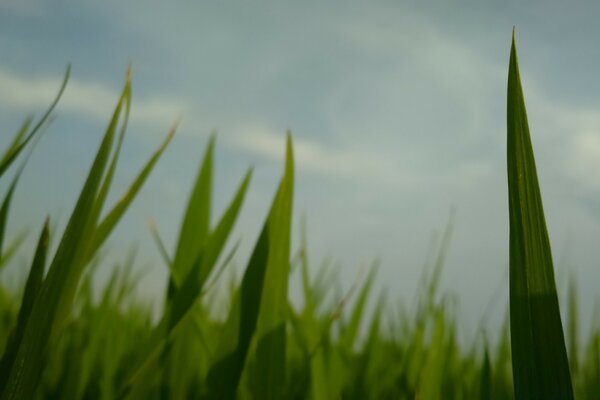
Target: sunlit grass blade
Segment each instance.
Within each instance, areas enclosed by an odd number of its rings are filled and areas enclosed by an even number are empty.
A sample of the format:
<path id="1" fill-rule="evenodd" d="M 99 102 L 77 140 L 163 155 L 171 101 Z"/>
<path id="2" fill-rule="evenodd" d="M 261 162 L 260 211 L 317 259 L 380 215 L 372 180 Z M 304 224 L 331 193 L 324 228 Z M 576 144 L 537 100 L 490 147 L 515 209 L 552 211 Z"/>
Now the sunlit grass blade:
<path id="1" fill-rule="evenodd" d="M 516 399 L 573 399 L 573 393 L 555 282 L 551 250 L 544 215 L 520 78 L 515 42 L 513 33 L 508 79 L 507 120 L 507 149 L 510 237 L 510 307 L 512 359 L 515 395 Z"/>
<path id="2" fill-rule="evenodd" d="M 202 248 L 201 252 L 194 265 L 187 275 L 183 282 L 181 287 L 178 287 L 173 297 L 166 314 L 169 321 L 169 330 L 173 329 L 198 298 L 201 293 L 207 278 L 212 270 L 221 252 L 237 218 L 251 178 L 251 171 L 249 171 L 242 181 L 234 198 L 215 229 L 207 239 L 206 246 Z"/>
<path id="3" fill-rule="evenodd" d="M 286 327 L 288 300 L 288 287 L 290 263 L 290 250 L 294 178 L 294 166 L 291 136 L 288 132 L 285 169 L 284 176 L 268 222 L 269 226 L 269 255 L 265 275 L 257 329 L 257 337 L 256 360 L 259 368 L 255 383 L 258 390 L 256 397 L 266 400 L 271 399 L 278 399 L 282 397 L 286 379 Z"/>
<path id="4" fill-rule="evenodd" d="M 41 118 L 26 136 L 25 133 L 29 127 L 31 120 L 26 120 L 25 122 L 0 160 L 0 177 L 5 173 L 8 168 L 26 146 L 36 135 L 47 121 L 62 95 L 66 87 L 70 74 L 70 64 L 66 70 L 63 81 L 57 95 L 47 110 Z"/>
<path id="5" fill-rule="evenodd" d="M 31 311 L 30 321 L 27 325 L 17 353 L 17 361 L 11 370 L 5 387 L 0 398 L 4 400 L 33 398 L 41 375 L 46 347 L 54 327 L 65 317 L 73 298 L 81 273 L 81 266 L 87 254 L 88 244 L 97 222 L 92 217 L 95 213 L 98 192 L 108 161 L 120 115 L 124 104 L 130 101 L 130 78 L 129 73 L 124 89 L 73 212 L 70 218 L 43 285 Z"/>
<path id="6" fill-rule="evenodd" d="M 291 137 L 288 136 L 285 171 L 265 224 L 250 259 L 242 280 L 241 287 L 236 293 L 228 318 L 223 329 L 223 335 L 219 344 L 218 358 L 209 371 L 207 382 L 211 398 L 226 399 L 235 398 L 250 346 L 256 332 L 258 338 L 257 349 L 257 358 L 261 371 L 259 386 L 266 380 L 272 388 L 264 388 L 264 393 L 258 397 L 264 399 L 276 394 L 285 378 L 285 368 L 282 364 L 285 360 L 285 325 L 287 309 L 287 283 L 289 267 L 289 254 L 293 189 L 293 158 Z"/>
<path id="7" fill-rule="evenodd" d="M 35 301 L 42 285 L 49 240 L 49 235 L 48 220 L 46 220 L 41 233 L 32 264 L 26 283 L 23 298 L 17 319 L 17 324 L 11 341 L 7 347 L 7 349 L 0 362 L 0 391 L 3 390 L 14 362 L 16 354 L 22 339 L 25 328 Z"/>
<path id="8" fill-rule="evenodd" d="M 443 399 L 442 386 L 445 362 L 444 357 L 444 342 L 446 330 L 446 320 L 443 308 L 437 311 L 435 323 L 430 345 L 420 376 L 418 392 L 419 398 L 425 400 L 439 400 Z"/>
<path id="9" fill-rule="evenodd" d="M 196 261 L 179 287 L 175 282 L 170 283 L 171 297 L 166 305 L 166 309 L 154 333 L 154 340 L 147 349 L 145 357 L 139 363 L 120 391 L 120 398 L 124 398 L 141 380 L 149 370 L 152 363 L 166 345 L 171 336 L 185 316 L 191 311 L 192 307 L 204 292 L 203 289 L 208 277 L 219 257 L 235 223 L 247 191 L 252 174 L 251 169 L 243 179 L 234 197 L 215 228 L 208 237 L 204 246 L 200 248 Z M 235 248 L 223 262 L 226 264 L 231 261 Z"/>
<path id="10" fill-rule="evenodd" d="M 172 274 L 176 284 L 180 285 L 183 279 L 188 273 L 197 257 L 209 233 L 210 225 L 211 200 L 212 190 L 213 158 L 215 140 L 215 136 L 212 136 L 209 143 L 188 203 L 186 211 L 183 218 L 177 246 L 173 259 Z"/>

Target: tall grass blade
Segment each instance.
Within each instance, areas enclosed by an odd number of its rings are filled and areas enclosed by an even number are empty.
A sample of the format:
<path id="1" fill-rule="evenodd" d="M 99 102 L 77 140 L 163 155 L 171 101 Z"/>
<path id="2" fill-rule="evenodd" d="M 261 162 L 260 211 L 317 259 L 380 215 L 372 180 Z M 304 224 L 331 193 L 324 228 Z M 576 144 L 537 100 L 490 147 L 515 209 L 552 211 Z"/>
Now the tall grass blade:
<path id="1" fill-rule="evenodd" d="M 285 171 L 281 186 L 269 219 L 269 254 L 262 293 L 260 312 L 257 329 L 258 342 L 256 352 L 256 358 L 259 368 L 255 384 L 258 389 L 256 397 L 266 400 L 273 399 L 278 399 L 282 397 L 286 379 L 286 325 L 288 305 L 288 286 L 290 263 L 290 249 L 294 179 L 294 169 L 291 137 L 288 132 Z"/>
<path id="2" fill-rule="evenodd" d="M 507 152 L 510 230 L 510 317 L 512 357 L 515 397 L 519 399 L 573 399 L 573 393 L 556 289 L 551 251 L 544 215 L 520 78 L 514 36 L 513 32 L 508 79 L 507 120 Z"/>
<path id="3" fill-rule="evenodd" d="M 215 136 L 212 136 L 210 140 L 191 195 L 187 207 L 183 220 L 176 250 L 173 261 L 172 274 L 176 284 L 180 285 L 200 253 L 200 250 L 209 233 L 210 225 L 211 200 L 213 165 L 213 156 L 215 140 Z"/>
<path id="4" fill-rule="evenodd" d="M 169 321 L 168 326 L 171 331 L 189 310 L 201 293 L 207 278 L 213 269 L 218 257 L 221 253 L 227 239 L 236 220 L 248 187 L 252 172 L 248 172 L 237 191 L 236 195 L 227 209 L 213 233 L 208 238 L 206 245 L 202 250 L 194 265 L 187 275 L 183 282 L 181 287 L 177 289 L 172 299 L 170 307 L 165 316 Z"/>
<path id="5" fill-rule="evenodd" d="M 41 375 L 47 344 L 55 326 L 65 317 L 74 295 L 81 273 L 81 266 L 87 254 L 89 240 L 97 221 L 92 218 L 97 207 L 101 206 L 97 201 L 98 192 L 108 161 L 120 115 L 124 104 L 130 101 L 130 75 L 128 75 L 124 89 L 73 212 L 70 218 L 43 285 L 31 311 L 30 321 L 25 330 L 15 363 L 9 374 L 7 384 L 2 393 L 0 400 L 33 398 Z"/>
<path id="6" fill-rule="evenodd" d="M 293 182 L 293 156 L 291 138 L 288 134 L 285 172 L 266 221 L 242 279 L 241 288 L 237 291 L 219 344 L 217 360 L 210 369 L 207 380 L 210 398 L 234 400 L 250 346 L 259 325 L 258 334 L 257 357 L 262 374 L 259 385 L 267 381 L 274 388 L 264 388 L 263 399 L 276 394 L 272 390 L 278 391 L 285 375 L 283 363 L 285 359 L 285 324 L 287 309 L 287 283 L 289 267 L 289 255 Z M 267 293 L 267 288 L 274 291 Z M 283 285 L 278 288 L 273 285 Z"/>

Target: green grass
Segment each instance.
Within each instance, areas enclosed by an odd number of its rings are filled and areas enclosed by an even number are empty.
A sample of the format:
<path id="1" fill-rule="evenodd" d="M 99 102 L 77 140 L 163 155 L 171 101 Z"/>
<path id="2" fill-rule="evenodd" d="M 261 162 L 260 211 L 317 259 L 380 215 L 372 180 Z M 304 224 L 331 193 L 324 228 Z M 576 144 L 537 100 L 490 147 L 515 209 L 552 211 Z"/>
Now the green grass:
<path id="1" fill-rule="evenodd" d="M 156 322 L 151 308 L 136 298 L 137 275 L 133 274 L 133 256 L 114 268 L 111 277 L 99 293 L 93 279 L 100 262 L 97 254 L 133 201 L 175 134 L 174 126 L 123 195 L 111 208 L 106 205 L 125 135 L 131 100 L 131 77 L 128 71 L 123 90 L 64 232 L 54 239 L 45 220 L 35 249 L 21 249 L 22 237 L 5 244 L 7 222 L 20 175 L 66 85 L 69 70 L 52 106 L 36 125 L 28 118 L 0 158 L 0 179 L 10 179 L 0 210 L 0 273 L 18 251 L 30 251 L 32 261 L 26 281 L 18 288 L 0 285 L 0 346 L 4 349 L 0 363 L 0 400 L 15 399 L 304 399 L 544 399 L 595 399 L 600 391 L 600 325 L 595 324 L 586 344 L 578 341 L 577 285 L 569 284 L 568 354 L 565 342 L 552 261 L 513 37 L 508 72 L 507 119 L 507 150 L 510 238 L 510 295 L 506 322 L 493 343 L 481 331 L 471 345 L 460 344 L 457 311 L 450 294 L 439 292 L 439 281 L 453 228 L 450 222 L 431 265 L 423 271 L 415 311 L 399 311 L 389 306 L 388 295 L 373 293 L 376 265 L 345 294 L 331 291 L 336 277 L 327 263 L 318 268 L 310 268 L 305 231 L 298 249 L 291 248 L 294 183 L 293 138 L 288 134 L 283 172 L 270 209 L 240 281 L 232 281 L 228 298 L 213 296 L 211 290 L 235 256 L 236 245 L 227 240 L 241 211 L 253 172 L 248 170 L 221 216 L 214 220 L 212 203 L 215 136 L 209 140 L 180 223 L 180 232 L 172 252 L 166 249 L 155 227 L 151 229 L 169 273 L 164 293 L 164 309 Z M 292 306 L 287 289 L 292 276 L 302 284 L 302 307 Z M 49 251 L 50 238 L 59 241 L 56 251 Z M 223 302 L 229 305 L 225 313 L 218 314 Z"/>

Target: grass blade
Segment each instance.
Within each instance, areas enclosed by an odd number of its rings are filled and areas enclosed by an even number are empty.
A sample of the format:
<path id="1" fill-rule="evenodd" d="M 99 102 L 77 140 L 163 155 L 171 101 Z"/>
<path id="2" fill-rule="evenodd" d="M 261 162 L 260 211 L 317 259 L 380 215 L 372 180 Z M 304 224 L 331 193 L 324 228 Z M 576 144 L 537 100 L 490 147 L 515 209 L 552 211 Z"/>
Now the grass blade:
<path id="1" fill-rule="evenodd" d="M 264 370 L 261 381 L 270 377 L 285 378 L 284 368 L 281 362 L 285 360 L 285 333 L 284 326 L 287 310 L 287 283 L 289 267 L 289 248 L 293 183 L 293 157 L 291 137 L 288 137 L 285 172 L 265 224 L 250 259 L 242 280 L 241 288 L 236 293 L 230 313 L 223 329 L 223 335 L 219 344 L 217 360 L 210 369 L 207 382 L 211 398 L 234 400 L 251 343 L 260 322 L 259 341 L 257 350 L 260 368 Z M 269 384 L 278 390 L 278 382 L 271 380 Z M 272 285 L 284 285 L 276 289 Z M 275 291 L 267 293 L 267 287 Z M 269 397 L 272 393 L 263 393 Z"/>
<path id="2" fill-rule="evenodd" d="M 32 139 L 40 129 L 46 122 L 60 99 L 66 87 L 70 74 L 70 64 L 66 70 L 64 78 L 58 93 L 48 109 L 42 117 L 36 124 L 32 130 L 26 135 L 25 134 L 30 123 L 30 120 L 26 120 L 12 142 L 0 161 L 0 177 L 5 173 L 8 168 L 25 147 Z"/>
<path id="3" fill-rule="evenodd" d="M 184 280 L 181 287 L 177 289 L 172 299 L 168 313 L 165 317 L 168 321 L 169 330 L 173 329 L 190 309 L 201 293 L 208 276 L 213 269 L 218 257 L 221 253 L 227 239 L 239 212 L 249 184 L 251 172 L 248 172 L 239 187 L 235 197 L 221 219 L 215 230 L 207 240 L 206 246 L 202 248 L 201 252 L 194 265 Z"/>
<path id="4" fill-rule="evenodd" d="M 488 347 L 486 342 L 484 350 L 484 357 L 483 362 L 480 379 L 480 400 L 488 400 L 492 399 L 492 381 L 491 364 L 489 356 Z"/>
<path id="5" fill-rule="evenodd" d="M 170 142 L 176 131 L 176 127 L 172 127 L 166 138 L 144 166 L 134 181 L 126 192 L 113 208 L 109 211 L 105 218 L 100 222 L 95 232 L 91 247 L 90 254 L 94 254 L 104 242 L 128 208 L 145 182 L 160 157 Z"/>
<path id="6" fill-rule="evenodd" d="M 14 154 L 21 144 L 32 122 L 32 117 L 27 117 L 17 132 L 14 136 L 10 144 L 2 156 L 0 160 L 0 165 L 5 165 L 4 170 L 10 165 L 11 161 L 8 160 L 15 155 Z"/>
<path id="7" fill-rule="evenodd" d="M 357 300 L 350 315 L 350 318 L 348 324 L 343 331 L 340 338 L 340 343 L 350 354 L 354 349 L 355 343 L 358 336 L 361 323 L 368 299 L 370 295 L 371 291 L 378 268 L 378 263 L 375 263 L 370 269 L 369 273 L 365 282 L 363 285 Z"/>
<path id="8" fill-rule="evenodd" d="M 42 230 L 29 274 L 26 283 L 23 298 L 17 320 L 17 324 L 13 338 L 1 360 L 0 365 L 0 391 L 3 390 L 14 362 L 28 320 L 35 301 L 42 285 L 48 247 L 49 241 L 49 223 L 47 219 Z"/>
<path id="9" fill-rule="evenodd" d="M 510 307 L 512 359 L 515 395 L 516 399 L 573 399 L 573 393 L 555 282 L 551 250 L 544 215 L 520 78 L 514 37 L 513 33 L 508 80 L 507 119 L 507 151 L 510 233 Z"/>
<path id="10" fill-rule="evenodd" d="M 288 133 L 286 156 L 285 171 L 276 200 L 269 219 L 269 255 L 266 269 L 257 330 L 258 344 L 257 342 L 256 356 L 259 368 L 255 383 L 258 390 L 255 398 L 267 399 L 281 399 L 286 379 L 286 325 L 288 305 L 288 286 L 290 263 L 290 249 L 294 179 L 293 153 L 290 133 Z"/>
<path id="11" fill-rule="evenodd" d="M 212 182 L 213 156 L 215 140 L 215 136 L 212 136 L 209 142 L 204 159 L 199 172 L 183 219 L 177 247 L 173 260 L 172 273 L 176 285 L 180 285 L 183 279 L 188 273 L 199 254 L 201 248 L 209 233 L 210 225 L 211 200 Z"/>
<path id="12" fill-rule="evenodd" d="M 125 398 L 146 374 L 155 359 L 165 347 L 167 342 L 182 320 L 192 309 L 193 305 L 204 292 L 203 288 L 207 278 L 215 265 L 237 218 L 248 188 L 252 173 L 248 171 L 241 183 L 233 199 L 214 230 L 207 239 L 205 246 L 201 247 L 197 259 L 180 286 L 173 282 L 171 286 L 171 297 L 167 303 L 165 312 L 155 331 L 154 340 L 148 348 L 145 357 L 138 364 L 130 378 L 126 380 L 124 386 L 120 389 L 119 398 Z M 223 262 L 229 262 L 233 252 Z"/>
<path id="13" fill-rule="evenodd" d="M 33 398 L 42 372 L 43 360 L 49 338 L 55 326 L 64 318 L 72 301 L 81 273 L 81 266 L 87 254 L 88 243 L 97 221 L 92 218 L 98 205 L 97 194 L 106 168 L 123 105 L 130 100 L 130 77 L 128 73 L 126 84 L 78 200 L 52 262 L 47 276 L 32 309 L 30 318 L 32 323 L 27 324 L 17 355 L 16 362 L 10 372 L 7 383 L 0 398 L 4 400 L 28 399 Z"/>

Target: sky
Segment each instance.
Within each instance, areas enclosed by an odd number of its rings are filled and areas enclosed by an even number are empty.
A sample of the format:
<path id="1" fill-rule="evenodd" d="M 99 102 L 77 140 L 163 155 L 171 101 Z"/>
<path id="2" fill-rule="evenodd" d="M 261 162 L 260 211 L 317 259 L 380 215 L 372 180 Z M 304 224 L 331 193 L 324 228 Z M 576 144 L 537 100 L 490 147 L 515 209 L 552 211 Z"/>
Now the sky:
<path id="1" fill-rule="evenodd" d="M 374 260 L 380 259 L 377 291 L 386 289 L 391 300 L 410 303 L 424 265 L 432 260 L 441 233 L 452 218 L 453 231 L 442 279 L 442 289 L 455 294 L 464 324 L 474 330 L 484 312 L 501 321 L 507 305 L 508 211 L 506 180 L 506 84 L 511 32 L 516 25 L 521 74 L 560 291 L 572 272 L 578 279 L 584 320 L 589 320 L 598 295 L 600 222 L 600 82 L 597 73 L 600 67 L 598 4 L 566 5 L 556 2 L 428 2 L 254 2 L 150 1 L 0 0 L 0 145 L 5 145 L 27 114 L 40 115 L 55 95 L 67 64 L 72 64 L 72 76 L 51 125 L 28 164 L 18 190 L 8 234 L 14 236 L 26 229 L 37 232 L 47 214 L 61 227 L 70 213 L 116 101 L 129 63 L 133 70 L 132 116 L 111 199 L 116 200 L 176 120 L 182 118 L 177 135 L 134 204 L 106 247 L 107 265 L 120 260 L 131 246 L 139 246 L 138 265 L 145 272 L 141 290 L 152 299 L 162 296 L 166 271 L 148 232 L 146 221 L 153 218 L 170 250 L 174 245 L 186 201 L 210 133 L 217 131 L 215 191 L 215 212 L 220 214 L 248 167 L 255 167 L 252 183 L 232 240 L 243 240 L 235 262 L 244 265 L 261 227 L 282 172 L 286 130 L 293 133 L 297 169 L 294 208 L 294 241 L 298 242 L 300 222 L 305 217 L 313 271 L 329 256 L 339 268 L 339 291 L 347 290 Z"/>

